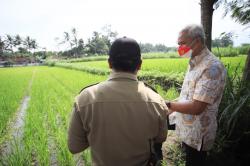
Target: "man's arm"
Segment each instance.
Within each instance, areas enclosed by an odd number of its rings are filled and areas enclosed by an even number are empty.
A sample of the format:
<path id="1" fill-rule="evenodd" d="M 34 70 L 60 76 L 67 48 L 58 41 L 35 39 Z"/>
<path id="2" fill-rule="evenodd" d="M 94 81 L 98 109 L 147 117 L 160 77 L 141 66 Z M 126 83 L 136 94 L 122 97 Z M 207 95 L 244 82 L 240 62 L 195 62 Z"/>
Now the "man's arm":
<path id="1" fill-rule="evenodd" d="M 68 132 L 68 147 L 71 153 L 76 154 L 74 153 L 78 153 L 86 149 L 89 145 L 87 138 L 86 131 L 84 131 L 83 126 L 82 120 L 81 120 L 78 108 L 76 104 L 74 104 L 73 111 L 72 115 Z"/>
<path id="2" fill-rule="evenodd" d="M 169 102 L 171 103 L 166 105 L 170 105 L 170 110 L 173 112 L 174 111 L 186 114 L 197 115 L 201 114 L 206 108 L 208 104 L 209 103 L 201 102 L 203 101 L 194 100 L 193 101 L 173 102 Z"/>

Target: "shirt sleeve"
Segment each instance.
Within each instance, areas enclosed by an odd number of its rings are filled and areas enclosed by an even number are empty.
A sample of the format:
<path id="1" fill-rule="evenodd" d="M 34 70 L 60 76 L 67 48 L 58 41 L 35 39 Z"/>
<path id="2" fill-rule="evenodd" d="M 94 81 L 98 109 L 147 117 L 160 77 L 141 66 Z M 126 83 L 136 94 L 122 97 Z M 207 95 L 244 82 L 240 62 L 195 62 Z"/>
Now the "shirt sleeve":
<path id="1" fill-rule="evenodd" d="M 193 99 L 204 102 L 209 104 L 213 104 L 215 100 L 222 92 L 224 83 L 223 82 L 224 78 L 223 77 L 223 71 L 224 71 L 219 65 L 213 64 L 215 65 L 212 65 L 204 71 L 201 77 L 196 84 Z"/>
<path id="2" fill-rule="evenodd" d="M 162 108 L 162 110 L 158 112 L 160 113 L 158 118 L 160 119 L 158 119 L 159 125 L 159 131 L 157 136 L 155 140 L 155 142 L 160 143 L 165 141 L 167 136 L 168 129 L 167 128 L 167 115 L 168 109 L 164 101 Z"/>
<path id="3" fill-rule="evenodd" d="M 79 109 L 76 103 L 75 103 L 73 107 L 73 110 L 69 127 L 68 134 L 68 147 L 71 153 L 75 154 L 80 152 L 87 148 L 89 145 L 87 138 L 87 132 L 84 130 L 83 125 L 81 118 L 80 119 Z"/>

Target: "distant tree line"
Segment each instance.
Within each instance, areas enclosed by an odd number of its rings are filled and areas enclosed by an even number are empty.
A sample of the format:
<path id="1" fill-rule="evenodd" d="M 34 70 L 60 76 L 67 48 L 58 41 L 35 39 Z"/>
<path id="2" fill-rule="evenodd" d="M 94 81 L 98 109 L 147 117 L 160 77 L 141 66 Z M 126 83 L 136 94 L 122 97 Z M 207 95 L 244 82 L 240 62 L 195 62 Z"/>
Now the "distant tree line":
<path id="1" fill-rule="evenodd" d="M 29 36 L 23 38 L 19 35 L 12 36 L 7 34 L 8 35 L 0 36 L 0 56 L 8 55 L 9 54 L 14 55 L 19 53 L 20 54 L 27 54 L 34 50 L 38 48 L 38 44 L 35 39 L 33 39 Z"/>
<path id="2" fill-rule="evenodd" d="M 64 36 L 63 39 L 55 38 L 58 43 L 58 45 L 66 45 L 68 49 L 66 51 L 62 51 L 58 52 L 58 55 L 61 56 L 74 57 L 100 55 L 108 54 L 108 51 L 112 43 L 116 38 L 118 34 L 119 33 L 111 31 L 111 27 L 112 26 L 108 25 L 102 28 L 102 32 L 100 32 L 94 31 L 92 36 L 88 39 L 86 44 L 85 44 L 83 39 L 78 37 L 77 31 L 76 28 L 72 28 L 70 32 L 64 32 Z"/>
<path id="3" fill-rule="evenodd" d="M 13 57 L 14 56 L 34 56 L 40 59 L 46 59 L 46 57 L 57 55 L 58 57 L 73 58 L 88 56 L 92 56 L 107 55 L 112 42 L 117 38 L 118 33 L 111 30 L 111 26 L 109 25 L 103 27 L 101 32 L 94 31 L 91 37 L 87 39 L 87 41 L 85 44 L 83 38 L 80 38 L 76 29 L 77 28 L 73 28 L 68 32 L 64 32 L 61 38 L 58 37 L 54 39 L 59 46 L 63 46 L 66 50 L 54 52 L 45 50 L 47 49 L 39 46 L 35 39 L 28 36 L 24 38 L 19 35 L 12 36 L 10 35 L 0 36 L 0 57 L 9 55 Z M 139 43 L 142 53 L 157 52 L 165 52 L 176 51 L 176 47 L 168 47 L 163 44 L 156 44 L 154 45 L 150 43 Z M 230 32 L 228 33 L 223 32 L 219 37 L 212 40 L 212 46 L 217 48 L 222 47 L 233 47 L 233 42 L 232 37 L 233 39 L 234 34 Z M 39 47 L 40 51 L 36 51 Z"/>
<path id="4" fill-rule="evenodd" d="M 176 47 L 168 47 L 163 44 L 158 44 L 154 45 L 150 43 L 144 43 L 146 44 L 140 43 L 139 43 L 141 50 L 142 53 L 157 52 L 163 52 L 176 51 Z"/>

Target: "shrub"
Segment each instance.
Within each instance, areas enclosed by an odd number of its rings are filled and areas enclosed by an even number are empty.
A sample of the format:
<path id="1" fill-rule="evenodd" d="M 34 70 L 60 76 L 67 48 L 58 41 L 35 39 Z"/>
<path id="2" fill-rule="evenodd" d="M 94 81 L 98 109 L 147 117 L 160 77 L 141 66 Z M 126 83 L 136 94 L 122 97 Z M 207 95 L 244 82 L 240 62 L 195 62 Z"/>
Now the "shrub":
<path id="1" fill-rule="evenodd" d="M 210 165 L 226 165 L 230 166 L 245 165 L 249 164 L 250 160 L 250 113 L 250 92 L 249 83 L 243 80 L 237 73 L 236 70 L 234 75 L 229 75 L 227 81 L 222 100 L 220 106 L 218 114 L 218 129 L 214 147 L 211 151 L 209 157 Z"/>

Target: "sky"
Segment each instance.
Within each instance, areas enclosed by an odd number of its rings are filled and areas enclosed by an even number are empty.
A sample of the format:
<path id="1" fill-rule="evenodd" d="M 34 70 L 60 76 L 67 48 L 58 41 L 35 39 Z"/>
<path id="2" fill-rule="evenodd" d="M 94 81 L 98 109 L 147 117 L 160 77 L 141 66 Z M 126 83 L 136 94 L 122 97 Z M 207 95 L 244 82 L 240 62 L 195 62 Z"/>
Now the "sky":
<path id="1" fill-rule="evenodd" d="M 133 38 L 139 42 L 143 43 L 164 44 L 167 46 L 177 46 L 177 39 L 179 31 L 188 24 L 200 24 L 200 0 L 124 0 L 0 0 L 0 36 L 7 34 L 14 35 L 18 34 L 22 37 L 29 36 L 37 41 L 40 47 L 46 47 L 47 50 L 51 50 L 58 51 L 66 48 L 64 45 L 58 46 L 58 41 L 56 42 L 55 38 L 63 39 L 63 32 L 70 32 L 73 27 L 76 28 L 79 37 L 84 39 L 85 43 L 92 35 L 94 30 L 100 32 L 105 25 L 111 25 L 111 30 L 117 32 L 119 37 L 127 36 Z M 245 43 L 250 43 L 250 29 L 243 26 L 233 20 L 228 16 L 223 19 L 223 8 L 221 7 L 213 12 L 213 24 L 212 39 L 219 37 L 222 32 L 233 32 L 237 37 L 233 38 L 235 46 Z"/>

